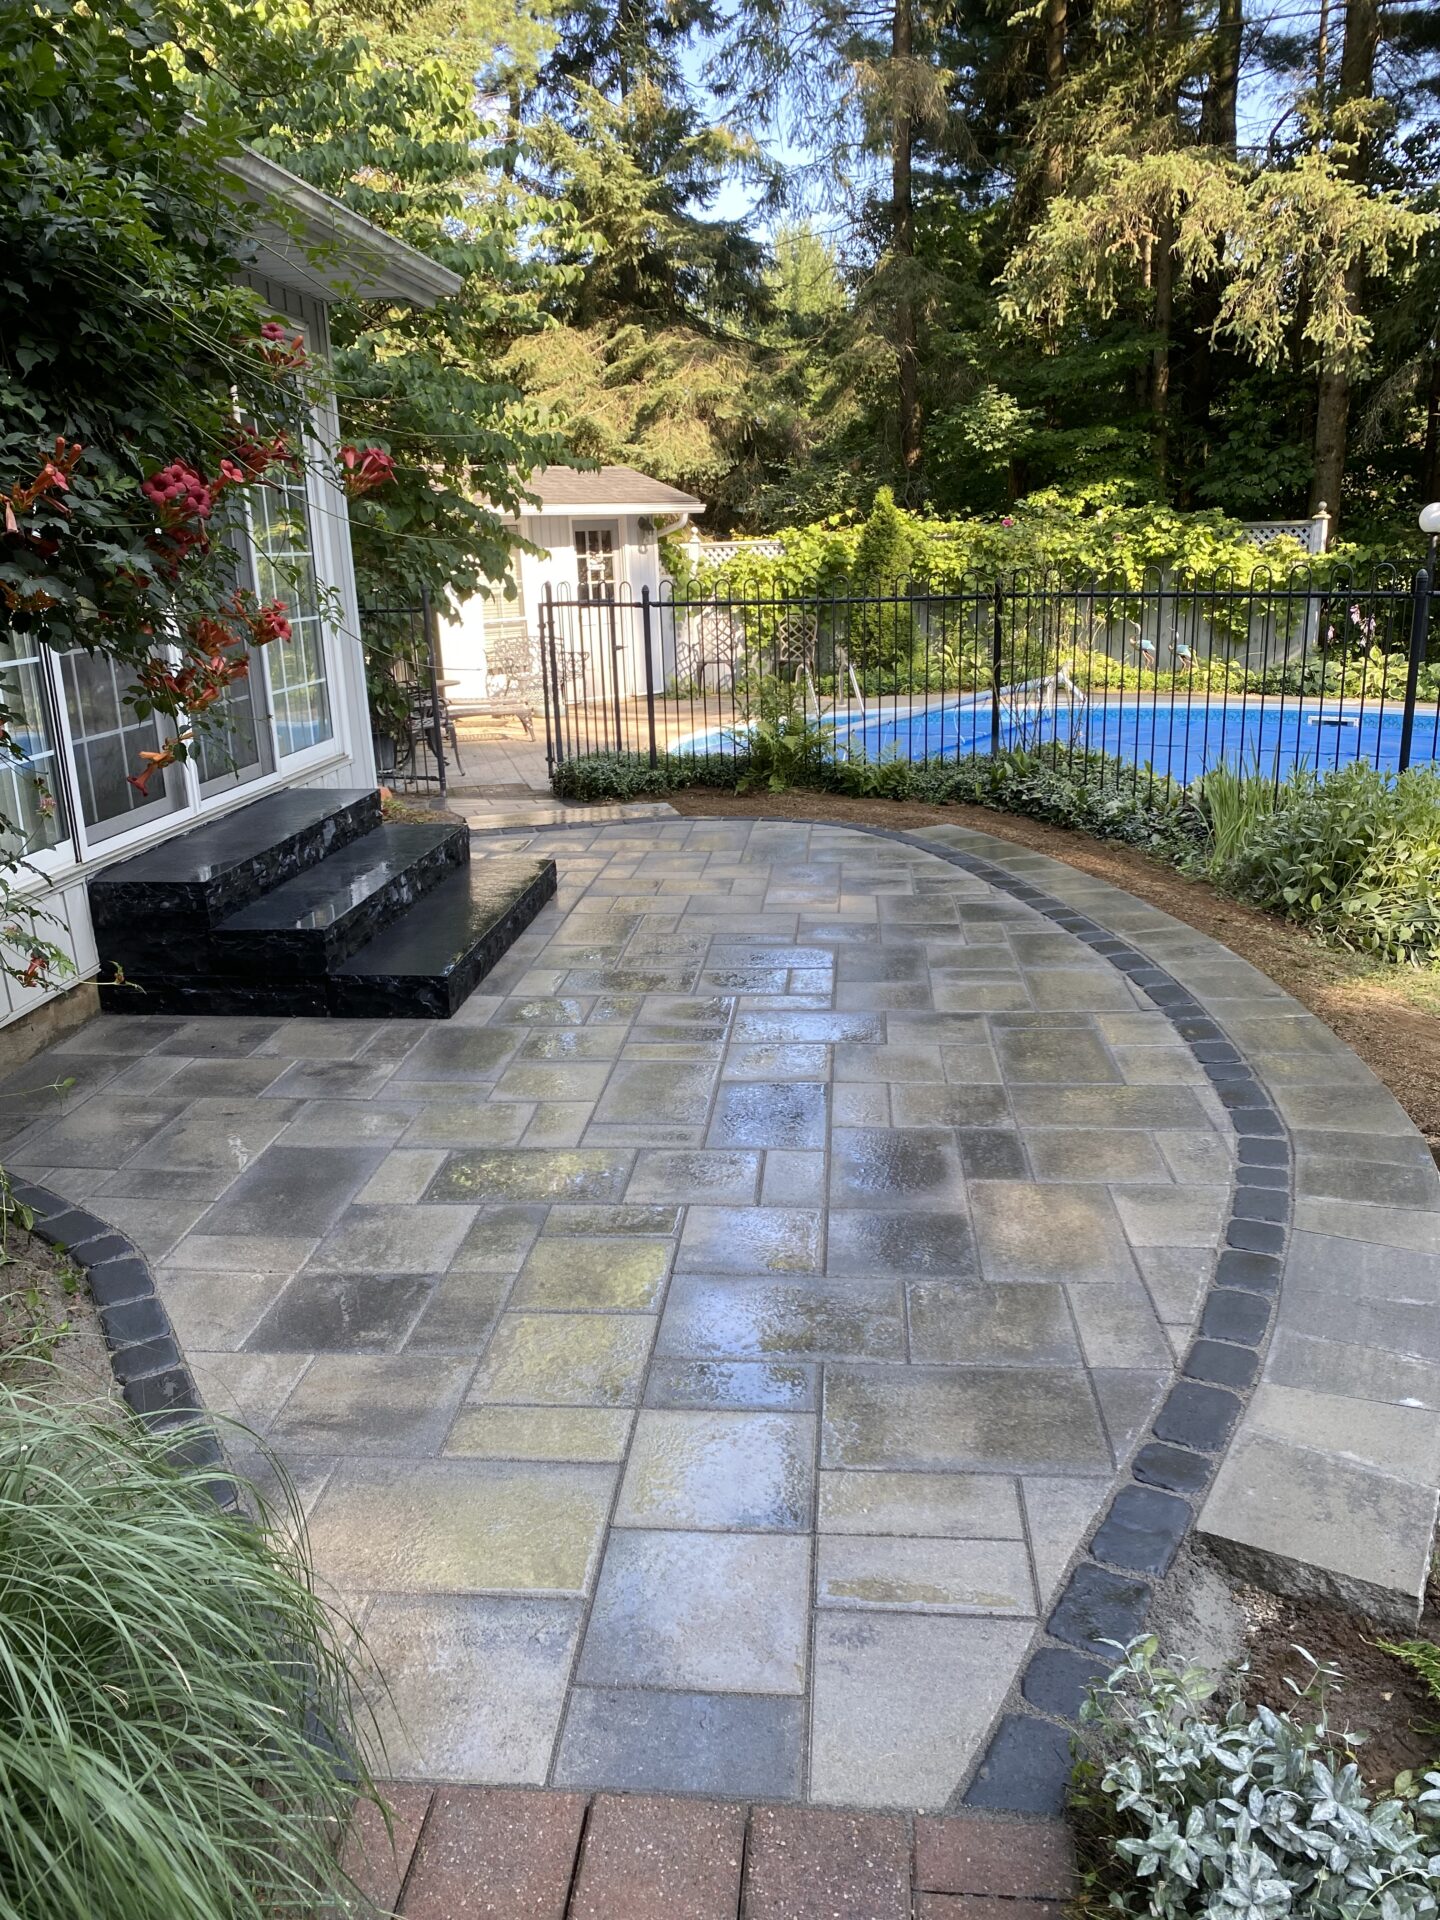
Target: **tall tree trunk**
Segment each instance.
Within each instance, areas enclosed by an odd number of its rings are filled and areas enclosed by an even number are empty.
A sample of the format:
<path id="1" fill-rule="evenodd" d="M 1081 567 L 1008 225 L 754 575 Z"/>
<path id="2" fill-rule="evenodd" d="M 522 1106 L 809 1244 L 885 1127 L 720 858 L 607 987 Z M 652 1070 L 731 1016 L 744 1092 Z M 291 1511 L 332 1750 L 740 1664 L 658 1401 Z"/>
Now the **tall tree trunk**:
<path id="1" fill-rule="evenodd" d="M 1174 259 L 1175 229 L 1173 216 L 1167 211 L 1158 224 L 1154 242 L 1153 265 L 1153 329 L 1157 337 L 1152 356 L 1149 399 L 1152 421 L 1154 458 L 1162 499 L 1168 483 L 1171 379 L 1171 352 L 1174 309 Z"/>
<path id="2" fill-rule="evenodd" d="M 1229 160 L 1236 158 L 1238 89 L 1244 22 L 1244 0 L 1218 0 L 1209 74 L 1202 105 L 1200 132 L 1201 141 Z M 1183 385 L 1187 419 L 1191 426 L 1197 451 L 1194 467 L 1202 469 L 1207 457 L 1215 383 L 1215 355 L 1214 330 L 1220 314 L 1222 283 L 1219 275 L 1195 286 L 1193 297 L 1192 338 Z M 1183 504 L 1188 504 L 1194 472 L 1186 473 Z"/>
<path id="3" fill-rule="evenodd" d="M 1440 500 L 1440 353 L 1432 355 L 1429 365 L 1426 430 L 1421 468 L 1421 503 L 1429 503 Z"/>
<path id="4" fill-rule="evenodd" d="M 1350 400 L 1349 366 L 1338 360 L 1321 366 L 1317 389 L 1311 512 L 1315 513 L 1323 502 L 1330 511 L 1333 529 L 1338 526 L 1345 462 Z M 1341 101 L 1369 98 L 1373 91 L 1374 69 L 1379 33 L 1378 0 L 1346 0 L 1339 89 Z M 1369 170 L 1369 143 L 1361 140 L 1353 145 L 1344 165 L 1347 176 L 1358 186 L 1365 186 Z M 1353 311 L 1358 309 L 1363 294 L 1365 269 L 1358 262 L 1346 272 L 1343 297 Z"/>
<path id="5" fill-rule="evenodd" d="M 1201 113 L 1201 138 L 1205 144 L 1218 148 L 1232 158 L 1236 153 L 1238 90 L 1244 19 L 1243 0 L 1218 0 L 1210 74 Z"/>
<path id="6" fill-rule="evenodd" d="M 912 80 L 909 70 L 913 52 L 912 0 L 894 0 L 892 48 L 897 86 L 892 137 L 892 248 L 897 270 L 896 335 L 903 496 L 912 504 L 918 495 L 922 444 L 922 425 L 918 377 L 918 332 L 912 280 L 914 252 L 914 210 L 912 168 L 914 125 L 910 102 Z"/>
<path id="7" fill-rule="evenodd" d="M 1063 82 L 1067 67 L 1066 39 L 1068 20 L 1068 0 L 1045 0 L 1043 18 L 1044 89 L 1046 98 L 1053 98 Z M 1059 151 L 1052 145 L 1045 155 L 1042 173 L 1042 193 L 1047 199 L 1060 190 L 1063 180 Z"/>

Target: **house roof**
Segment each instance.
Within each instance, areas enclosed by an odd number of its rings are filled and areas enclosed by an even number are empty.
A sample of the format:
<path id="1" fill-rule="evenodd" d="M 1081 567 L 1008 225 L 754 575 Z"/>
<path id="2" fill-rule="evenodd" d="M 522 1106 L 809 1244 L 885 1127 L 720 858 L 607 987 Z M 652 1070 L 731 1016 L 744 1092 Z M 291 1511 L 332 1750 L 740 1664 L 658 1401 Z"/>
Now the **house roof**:
<path id="1" fill-rule="evenodd" d="M 461 290 L 462 278 L 421 252 L 385 232 L 275 162 L 246 148 L 223 163 L 239 182 L 246 198 L 261 208 L 274 209 L 273 217 L 262 217 L 250 239 L 252 269 L 324 300 L 346 297 L 403 301 L 424 307 Z"/>
<path id="2" fill-rule="evenodd" d="M 610 465 L 587 471 L 561 465 L 550 465 L 533 474 L 525 484 L 526 490 L 537 498 L 540 512 L 568 512 L 574 509 L 648 513 L 658 510 L 674 512 L 704 512 L 704 503 L 697 498 L 628 466 Z"/>

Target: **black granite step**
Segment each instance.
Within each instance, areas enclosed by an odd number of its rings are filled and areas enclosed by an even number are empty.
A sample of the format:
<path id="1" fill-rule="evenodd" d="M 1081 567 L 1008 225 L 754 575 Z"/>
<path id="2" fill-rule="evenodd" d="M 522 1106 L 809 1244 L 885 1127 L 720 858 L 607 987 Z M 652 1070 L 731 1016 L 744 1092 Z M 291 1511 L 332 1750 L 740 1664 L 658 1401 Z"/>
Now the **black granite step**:
<path id="1" fill-rule="evenodd" d="M 215 972 L 228 976 L 239 972 L 289 979 L 322 976 L 356 951 L 469 860 L 469 831 L 462 823 L 387 823 L 345 846 L 228 916 L 214 932 Z"/>
<path id="2" fill-rule="evenodd" d="M 308 788 L 274 793 L 102 870 L 88 885 L 91 910 L 103 957 L 114 942 L 104 936 L 162 920 L 170 931 L 213 925 L 268 889 L 280 885 L 381 824 L 380 800 L 376 790 Z"/>
<path id="3" fill-rule="evenodd" d="M 102 979 L 98 984 L 101 1012 L 114 1015 L 155 1014 L 298 1017 L 325 1017 L 329 1012 L 325 978 L 283 981 L 158 970 L 139 979 L 128 978 L 120 985 Z"/>
<path id="4" fill-rule="evenodd" d="M 556 891 L 556 870 L 554 860 L 495 856 L 476 860 L 444 880 L 391 926 L 333 969 L 327 983 L 330 1013 L 344 1017 L 449 1018 Z"/>

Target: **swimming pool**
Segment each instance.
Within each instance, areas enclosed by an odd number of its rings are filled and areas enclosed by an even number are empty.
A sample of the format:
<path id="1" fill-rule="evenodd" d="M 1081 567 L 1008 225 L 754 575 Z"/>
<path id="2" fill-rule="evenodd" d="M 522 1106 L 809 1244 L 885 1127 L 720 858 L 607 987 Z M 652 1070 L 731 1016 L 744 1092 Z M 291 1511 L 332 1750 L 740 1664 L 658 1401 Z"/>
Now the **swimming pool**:
<path id="1" fill-rule="evenodd" d="M 1220 699 L 1191 696 L 1157 701 L 1144 697 L 1091 701 L 1038 713 L 1001 712 L 1001 749 L 1053 744 L 1062 752 L 1101 752 L 1187 784 L 1220 763 L 1285 775 L 1298 765 L 1322 772 L 1363 759 L 1388 772 L 1398 771 L 1403 712 L 1400 699 L 1386 704 L 1273 696 Z M 876 760 L 960 759 L 992 750 L 992 701 L 987 693 L 916 705 L 879 699 L 863 715 L 842 712 L 833 723 L 837 757 Z M 743 747 L 744 728 L 714 728 L 671 743 L 671 752 L 733 752 Z M 1429 706 L 1416 712 L 1411 760 L 1414 766 L 1436 759 L 1440 712 Z"/>

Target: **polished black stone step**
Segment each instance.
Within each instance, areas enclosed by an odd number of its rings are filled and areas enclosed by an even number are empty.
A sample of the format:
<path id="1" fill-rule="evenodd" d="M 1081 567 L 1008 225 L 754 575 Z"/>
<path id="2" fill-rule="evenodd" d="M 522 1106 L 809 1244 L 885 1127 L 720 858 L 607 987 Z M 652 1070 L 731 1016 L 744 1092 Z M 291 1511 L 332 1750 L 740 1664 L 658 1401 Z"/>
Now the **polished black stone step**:
<path id="1" fill-rule="evenodd" d="M 216 971 L 229 976 L 239 971 L 288 979 L 321 976 L 355 952 L 469 860 L 469 831 L 462 823 L 387 823 L 336 851 L 232 914 L 215 929 Z"/>
<path id="2" fill-rule="evenodd" d="M 98 985 L 101 1012 L 116 1015 L 181 1014 L 189 1016 L 215 1015 L 234 1016 L 256 1015 L 325 1017 L 329 1012 L 325 980 L 266 981 L 200 974 L 159 972 L 141 981 L 115 984 L 102 979 Z"/>
<path id="3" fill-rule="evenodd" d="M 332 970 L 327 983 L 330 1013 L 344 1017 L 449 1018 L 556 891 L 556 870 L 554 860 L 497 856 L 478 859 L 446 879 L 391 926 Z"/>
<path id="4" fill-rule="evenodd" d="M 162 919 L 173 929 L 210 925 L 382 824 L 379 796 L 374 789 L 329 789 L 316 787 L 274 793 L 107 868 L 88 883 L 91 912 L 103 955 L 110 944 L 103 934 L 133 926 L 152 926 Z"/>

